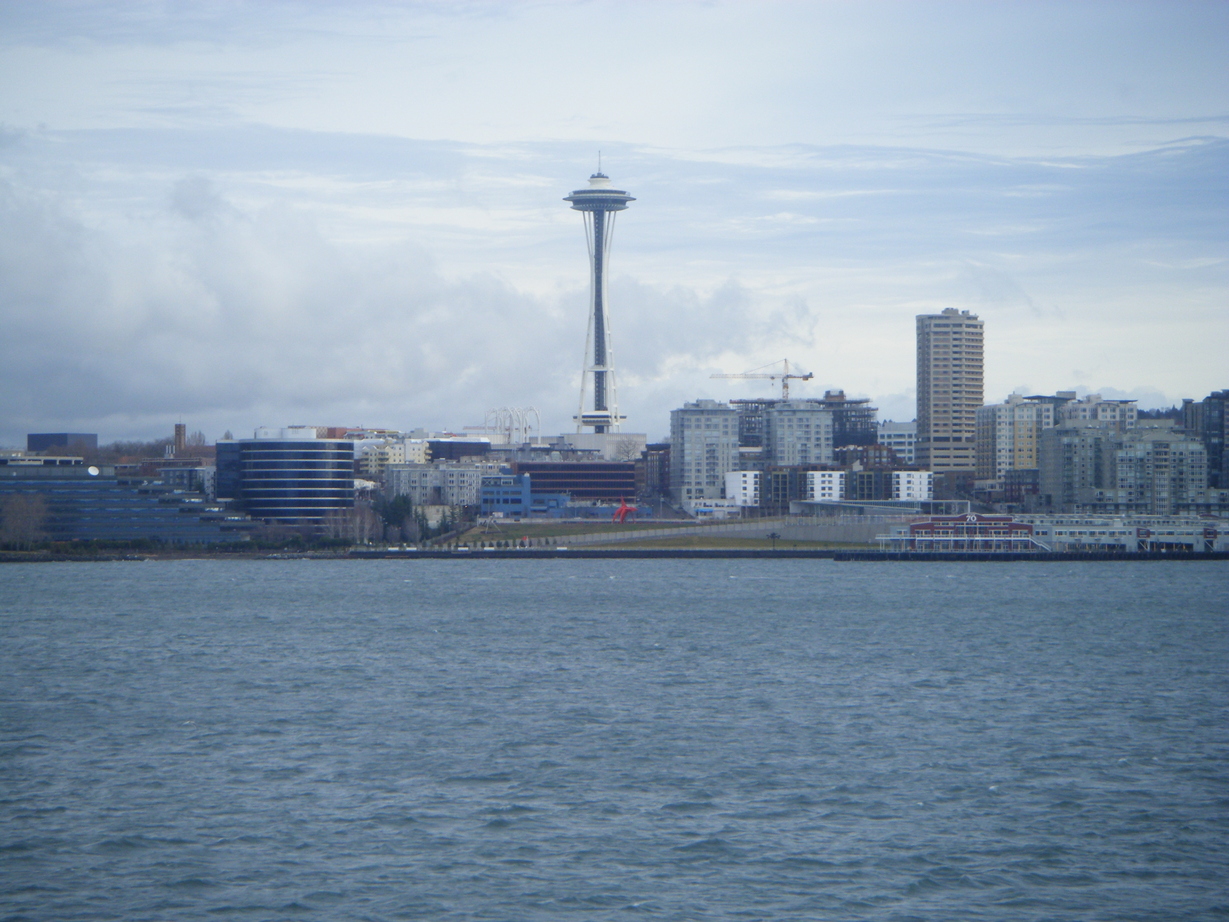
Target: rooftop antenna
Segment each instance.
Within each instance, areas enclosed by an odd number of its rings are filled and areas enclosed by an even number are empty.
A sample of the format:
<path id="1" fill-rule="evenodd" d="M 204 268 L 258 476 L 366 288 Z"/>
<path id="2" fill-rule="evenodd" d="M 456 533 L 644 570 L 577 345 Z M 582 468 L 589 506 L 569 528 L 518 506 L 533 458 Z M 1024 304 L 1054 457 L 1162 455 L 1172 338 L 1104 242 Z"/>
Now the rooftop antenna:
<path id="1" fill-rule="evenodd" d="M 601 173 L 601 152 L 599 149 L 598 154 L 598 173 Z"/>

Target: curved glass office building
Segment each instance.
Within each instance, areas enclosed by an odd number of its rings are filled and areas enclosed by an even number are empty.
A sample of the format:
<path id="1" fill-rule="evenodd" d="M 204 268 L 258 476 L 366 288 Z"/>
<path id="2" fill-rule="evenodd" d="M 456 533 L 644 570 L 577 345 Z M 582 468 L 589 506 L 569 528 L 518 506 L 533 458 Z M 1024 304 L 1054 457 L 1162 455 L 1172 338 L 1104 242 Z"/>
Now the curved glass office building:
<path id="1" fill-rule="evenodd" d="M 318 525 L 333 511 L 354 506 L 354 442 L 347 440 L 297 436 L 294 431 L 280 430 L 283 434 L 217 443 L 218 497 L 234 500 L 250 517 L 297 525 Z"/>

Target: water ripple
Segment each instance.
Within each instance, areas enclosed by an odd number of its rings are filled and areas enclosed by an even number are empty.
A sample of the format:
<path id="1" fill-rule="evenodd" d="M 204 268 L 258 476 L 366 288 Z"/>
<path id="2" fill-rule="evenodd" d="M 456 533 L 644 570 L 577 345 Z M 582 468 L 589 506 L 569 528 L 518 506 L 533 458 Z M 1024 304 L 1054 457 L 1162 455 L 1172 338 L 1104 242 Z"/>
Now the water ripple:
<path id="1" fill-rule="evenodd" d="M 1229 845 L 1229 634 L 1226 563 L 839 564 L 829 561 L 416 561 L 328 562 L 205 560 L 130 566 L 94 564 L 0 566 L 0 920 L 321 919 L 411 920 L 622 919 L 1111 920 L 1225 917 Z"/>

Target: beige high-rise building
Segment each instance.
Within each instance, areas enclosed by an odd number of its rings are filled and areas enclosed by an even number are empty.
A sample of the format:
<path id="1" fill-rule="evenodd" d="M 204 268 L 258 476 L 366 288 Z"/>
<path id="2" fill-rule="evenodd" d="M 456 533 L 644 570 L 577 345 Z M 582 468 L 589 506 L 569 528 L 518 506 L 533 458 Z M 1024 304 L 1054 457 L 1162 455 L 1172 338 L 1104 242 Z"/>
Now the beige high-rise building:
<path id="1" fill-rule="evenodd" d="M 976 468 L 976 413 L 983 403 L 983 322 L 971 312 L 947 308 L 938 315 L 917 315 L 917 428 L 916 459 L 919 466 L 936 473 L 963 472 L 973 474 Z"/>

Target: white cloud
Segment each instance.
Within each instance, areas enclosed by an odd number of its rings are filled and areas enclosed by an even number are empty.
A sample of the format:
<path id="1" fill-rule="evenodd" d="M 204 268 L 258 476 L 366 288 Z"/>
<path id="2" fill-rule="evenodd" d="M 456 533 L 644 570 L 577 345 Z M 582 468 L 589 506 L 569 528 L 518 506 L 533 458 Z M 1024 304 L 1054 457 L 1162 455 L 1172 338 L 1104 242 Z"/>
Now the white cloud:
<path id="1" fill-rule="evenodd" d="M 688 399 L 764 392 L 708 378 L 787 357 L 815 382 L 877 399 L 887 417 L 911 418 L 913 314 L 954 305 L 987 320 L 987 399 L 1001 399 L 1021 379 L 1047 391 L 1079 384 L 1159 394 L 1168 402 L 1225 387 L 1222 343 L 1229 340 L 1229 165 L 1228 8 L 1218 5 L 631 4 L 296 5 L 12 4 L 0 8 L 0 166 L 0 443 L 16 444 L 31 429 L 97 430 L 105 438 L 162 435 L 180 416 L 212 435 L 267 424 L 467 425 L 497 404 L 538 405 L 550 429 L 567 427 L 575 404 L 584 335 L 586 270 L 580 221 L 560 199 L 590 172 L 599 146 L 610 174 L 638 198 L 616 232 L 611 295 L 621 405 L 632 428 L 662 435 L 669 409 Z M 577 38 L 597 30 L 619 37 L 605 57 Z"/>

